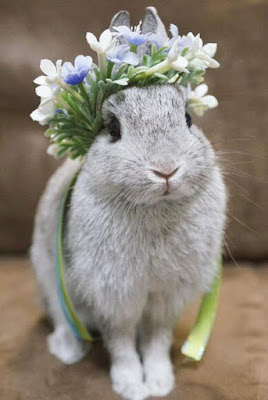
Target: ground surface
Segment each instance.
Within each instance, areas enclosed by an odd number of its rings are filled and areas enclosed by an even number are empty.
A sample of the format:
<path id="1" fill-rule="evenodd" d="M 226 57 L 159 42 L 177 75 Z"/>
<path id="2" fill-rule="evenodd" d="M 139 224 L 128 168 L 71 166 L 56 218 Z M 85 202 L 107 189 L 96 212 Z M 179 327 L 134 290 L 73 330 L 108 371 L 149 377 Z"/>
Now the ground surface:
<path id="1" fill-rule="evenodd" d="M 165 399 L 170 400 L 268 400 L 268 266 L 241 265 L 241 269 L 231 265 L 225 268 L 219 308 L 215 328 L 201 365 L 185 364 L 179 350 L 194 320 L 197 305 L 191 307 L 179 323 L 172 351 L 172 355 L 176 373 L 177 385 L 175 390 Z M 118 399 L 111 389 L 108 373 L 109 363 L 107 354 L 100 343 L 96 345 L 84 361 L 74 366 L 64 366 L 48 354 L 46 347 L 46 335 L 51 329 L 37 307 L 34 279 L 27 259 L 0 259 L 0 400 L 111 400 Z"/>

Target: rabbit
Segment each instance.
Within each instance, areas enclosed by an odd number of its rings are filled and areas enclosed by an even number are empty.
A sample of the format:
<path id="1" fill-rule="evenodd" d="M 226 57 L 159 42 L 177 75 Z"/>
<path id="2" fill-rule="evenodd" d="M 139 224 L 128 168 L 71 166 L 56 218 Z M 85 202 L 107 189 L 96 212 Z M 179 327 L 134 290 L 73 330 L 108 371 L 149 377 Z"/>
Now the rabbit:
<path id="1" fill-rule="evenodd" d="M 48 351 L 67 365 L 80 361 L 87 353 L 91 345 L 76 338 L 64 316 L 58 297 L 54 273 L 54 251 L 57 216 L 61 199 L 74 175 L 79 171 L 72 193 L 64 227 L 64 255 L 66 262 L 65 280 L 70 296 L 80 319 L 91 331 L 98 330 L 110 355 L 111 363 L 110 375 L 114 390 L 126 400 L 142 400 L 150 396 L 165 396 L 174 388 L 175 380 L 170 355 L 174 327 L 185 305 L 209 290 L 217 272 L 217 261 L 222 248 L 226 214 L 226 190 L 215 153 L 210 143 L 201 130 L 186 118 L 186 100 L 185 89 L 177 85 L 166 84 L 144 87 L 130 87 L 110 96 L 102 106 L 104 127 L 90 148 L 83 162 L 66 160 L 50 179 L 38 207 L 35 222 L 31 257 L 43 304 L 55 330 L 47 337 Z M 142 26 L 143 32 L 153 32 L 159 35 L 167 35 L 154 7 L 148 7 Z M 119 12 L 112 20 L 112 26 L 125 25 L 130 26 L 128 12 Z"/>

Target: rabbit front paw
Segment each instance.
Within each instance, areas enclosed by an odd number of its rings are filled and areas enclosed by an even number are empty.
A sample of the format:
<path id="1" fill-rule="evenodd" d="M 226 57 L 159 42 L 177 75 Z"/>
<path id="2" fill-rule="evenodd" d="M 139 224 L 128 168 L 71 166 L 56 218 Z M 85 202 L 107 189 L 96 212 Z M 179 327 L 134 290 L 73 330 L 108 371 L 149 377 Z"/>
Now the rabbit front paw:
<path id="1" fill-rule="evenodd" d="M 55 329 L 55 331 L 47 337 L 47 343 L 50 354 L 51 354 L 65 364 L 70 365 L 75 363 L 81 360 L 87 353 L 89 349 L 88 344 L 84 344 L 78 341 L 69 330 L 69 329 L 64 326 L 60 326 Z"/>
<path id="2" fill-rule="evenodd" d="M 125 400 L 143 400 L 147 398 L 149 394 L 148 390 L 143 381 L 143 376 L 142 369 L 140 365 L 127 365 L 127 367 L 125 363 L 119 363 L 113 365 L 111 369 L 111 378 L 114 391 L 118 394 Z"/>
<path id="3" fill-rule="evenodd" d="M 149 392 L 149 396 L 161 396 L 159 397 L 165 396 L 173 390 L 175 383 L 174 375 L 172 369 L 172 365 L 169 359 L 160 359 L 153 362 L 148 362 L 144 367 L 145 378 L 145 382 Z"/>

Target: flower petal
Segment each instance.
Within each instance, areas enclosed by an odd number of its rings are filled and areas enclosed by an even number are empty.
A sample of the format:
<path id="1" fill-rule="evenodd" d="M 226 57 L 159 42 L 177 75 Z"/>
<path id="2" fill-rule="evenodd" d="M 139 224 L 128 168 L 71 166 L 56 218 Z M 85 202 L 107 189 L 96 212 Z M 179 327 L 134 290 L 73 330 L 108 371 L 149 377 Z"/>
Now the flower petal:
<path id="1" fill-rule="evenodd" d="M 57 72 L 59 72 L 60 74 L 61 68 L 62 60 L 57 60 L 56 63 L 56 68 Z"/>
<path id="2" fill-rule="evenodd" d="M 218 101 L 215 97 L 211 95 L 208 95 L 202 98 L 202 103 L 209 108 L 214 108 L 218 106 Z"/>
<path id="3" fill-rule="evenodd" d="M 39 85 L 47 85 L 46 79 L 47 77 L 43 75 L 38 77 L 33 81 L 33 82 Z"/>
<path id="4" fill-rule="evenodd" d="M 71 62 L 66 62 L 63 64 L 62 71 L 62 76 L 64 77 L 70 73 L 76 72 L 75 71 L 75 69 Z"/>
<path id="5" fill-rule="evenodd" d="M 39 108 L 35 109 L 30 115 L 30 117 L 31 117 L 33 121 L 38 121 L 43 118 L 43 114 L 40 112 Z"/>
<path id="6" fill-rule="evenodd" d="M 213 68 L 218 68 L 220 67 L 220 63 L 214 59 L 211 59 L 208 65 L 208 67 Z"/>
<path id="7" fill-rule="evenodd" d="M 189 73 L 189 72 L 186 68 L 188 64 L 188 62 L 184 57 L 180 56 L 178 56 L 177 60 L 171 63 L 172 68 L 173 68 L 178 71 L 183 72 Z"/>
<path id="8" fill-rule="evenodd" d="M 139 58 L 137 54 L 132 52 L 128 52 L 122 57 L 122 61 L 127 64 L 133 65 L 137 65 L 139 62 Z"/>
<path id="9" fill-rule="evenodd" d="M 42 72 L 46 75 L 55 75 L 57 71 L 56 72 L 56 68 L 52 61 L 48 59 L 42 59 L 40 62 L 40 68 Z"/>
<path id="10" fill-rule="evenodd" d="M 52 101 L 51 101 L 47 103 L 43 105 L 44 104 L 40 104 L 40 106 L 30 114 L 30 117 L 35 121 L 37 121 L 41 124 L 39 125 L 44 125 L 55 115 L 56 109 L 56 104 Z"/>
<path id="11" fill-rule="evenodd" d="M 65 82 L 71 85 L 76 85 L 82 82 L 84 78 L 80 77 L 78 73 L 76 72 L 72 72 L 74 73 L 69 73 L 64 79 Z"/>
<path id="12" fill-rule="evenodd" d="M 95 35 L 89 32 L 86 35 L 86 39 L 88 43 L 92 49 L 93 50 L 97 52 L 101 51 L 102 49 L 102 47 L 98 41 Z"/>
<path id="13" fill-rule="evenodd" d="M 169 30 L 170 30 L 172 37 L 177 39 L 178 37 L 179 32 L 178 27 L 174 24 L 170 24 Z"/>
<path id="14" fill-rule="evenodd" d="M 206 43 L 208 44 L 204 45 L 202 50 L 209 56 L 212 58 L 213 58 L 217 50 L 217 44 L 215 43 Z"/>
<path id="15" fill-rule="evenodd" d="M 189 32 L 187 35 L 187 36 L 190 40 L 193 46 L 195 37 L 192 32 Z"/>
<path id="16" fill-rule="evenodd" d="M 112 28 L 114 29 L 119 33 L 123 35 L 130 36 L 131 36 L 132 32 L 127 26 L 123 25 L 122 26 L 114 27 Z"/>
<path id="17" fill-rule="evenodd" d="M 100 36 L 99 41 L 102 46 L 107 47 L 108 47 L 113 38 L 110 29 L 105 29 L 107 30 L 104 30 Z"/>
<path id="18" fill-rule="evenodd" d="M 78 55 L 75 59 L 75 64 L 74 62 L 75 67 L 78 71 L 84 69 L 84 68 L 88 68 L 88 71 L 91 68 L 93 60 L 92 61 L 92 57 L 88 56 Z"/>
<path id="19" fill-rule="evenodd" d="M 168 60 L 171 62 L 176 61 L 178 57 L 178 44 L 180 39 L 178 39 L 180 38 L 176 39 L 172 45 L 168 54 Z"/>
<path id="20" fill-rule="evenodd" d="M 206 84 L 202 84 L 198 86 L 197 86 L 194 91 L 196 95 L 196 97 L 198 97 L 199 98 L 204 96 L 208 91 L 208 86 Z"/>
<path id="21" fill-rule="evenodd" d="M 204 115 L 205 109 L 201 104 L 196 106 L 195 106 L 192 108 L 196 115 L 200 117 Z"/>
<path id="22" fill-rule="evenodd" d="M 47 98 L 52 96 L 53 94 L 53 93 L 50 87 L 48 86 L 40 86 L 36 88 L 35 91 L 37 95 L 37 96 Z"/>
<path id="23" fill-rule="evenodd" d="M 57 143 L 52 143 L 52 145 L 51 143 L 47 149 L 47 154 L 55 157 L 56 159 L 57 155 L 58 151 L 59 151 L 59 147 Z"/>

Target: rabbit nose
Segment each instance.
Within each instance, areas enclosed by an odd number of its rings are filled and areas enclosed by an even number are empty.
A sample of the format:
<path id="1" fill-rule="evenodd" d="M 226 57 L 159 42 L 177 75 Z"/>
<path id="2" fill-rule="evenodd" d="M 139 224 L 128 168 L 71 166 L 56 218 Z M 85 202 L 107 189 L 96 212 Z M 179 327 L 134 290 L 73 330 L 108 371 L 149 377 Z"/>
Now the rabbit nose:
<path id="1" fill-rule="evenodd" d="M 169 173 L 163 171 L 155 170 L 153 169 L 152 171 L 155 175 L 159 177 L 167 180 L 173 176 L 174 175 L 175 175 L 178 170 L 178 167 L 176 168 L 171 172 Z"/>

